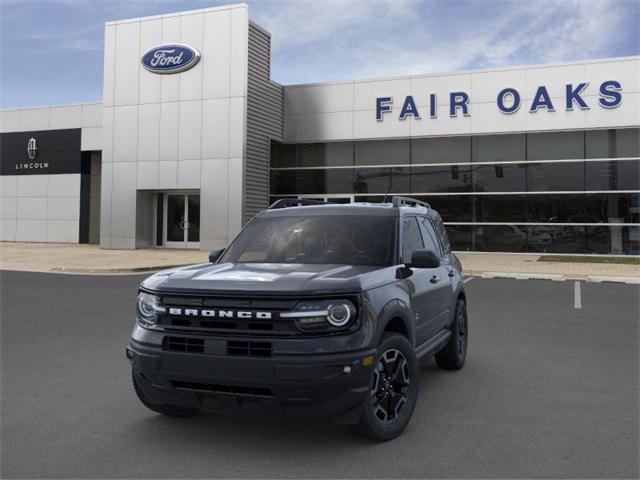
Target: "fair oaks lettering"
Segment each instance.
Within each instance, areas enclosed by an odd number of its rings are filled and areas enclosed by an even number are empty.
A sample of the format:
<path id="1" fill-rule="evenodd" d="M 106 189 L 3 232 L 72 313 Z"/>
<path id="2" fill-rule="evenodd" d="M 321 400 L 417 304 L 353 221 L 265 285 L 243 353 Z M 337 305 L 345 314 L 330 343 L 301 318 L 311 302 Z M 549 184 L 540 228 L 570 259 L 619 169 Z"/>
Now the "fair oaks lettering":
<path id="1" fill-rule="evenodd" d="M 588 82 L 574 84 L 566 84 L 561 95 L 554 91 L 554 98 L 562 97 L 562 105 L 555 105 L 549 89 L 545 86 L 538 86 L 532 93 L 532 99 L 527 102 L 526 107 L 530 113 L 535 113 L 542 109 L 552 113 L 558 108 L 564 108 L 567 112 L 575 109 L 586 110 L 590 109 L 590 105 L 586 100 L 586 91 L 589 86 Z M 398 119 L 403 120 L 409 118 L 422 119 L 422 108 L 427 118 L 437 118 L 438 106 L 438 94 L 430 93 L 424 97 L 428 102 L 419 108 L 414 95 L 407 95 L 399 105 L 395 106 L 393 97 L 386 96 L 376 97 L 376 121 L 383 121 L 386 114 L 391 114 L 399 108 Z M 601 83 L 597 89 L 597 104 L 602 108 L 611 109 L 620 106 L 622 99 L 622 84 L 615 80 L 608 80 Z M 521 94 L 516 88 L 506 87 L 498 92 L 496 98 L 496 105 L 499 111 L 504 114 L 512 114 L 518 111 L 525 102 Z M 448 113 L 450 117 L 465 116 L 470 116 L 470 94 L 464 91 L 454 91 L 448 93 Z"/>

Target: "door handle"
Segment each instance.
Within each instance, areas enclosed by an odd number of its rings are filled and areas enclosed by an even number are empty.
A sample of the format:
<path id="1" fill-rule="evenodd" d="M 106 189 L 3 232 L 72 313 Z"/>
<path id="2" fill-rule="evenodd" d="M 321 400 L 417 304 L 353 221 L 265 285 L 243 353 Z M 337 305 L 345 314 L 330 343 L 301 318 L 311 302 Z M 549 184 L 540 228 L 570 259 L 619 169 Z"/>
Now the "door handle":
<path id="1" fill-rule="evenodd" d="M 450 277 L 454 277 L 456 273 L 455 270 L 451 269 L 449 269 L 448 272 L 448 276 Z"/>
<path id="2" fill-rule="evenodd" d="M 439 282 L 440 281 L 440 277 L 436 275 L 433 275 L 430 280 L 430 282 L 434 284 Z"/>

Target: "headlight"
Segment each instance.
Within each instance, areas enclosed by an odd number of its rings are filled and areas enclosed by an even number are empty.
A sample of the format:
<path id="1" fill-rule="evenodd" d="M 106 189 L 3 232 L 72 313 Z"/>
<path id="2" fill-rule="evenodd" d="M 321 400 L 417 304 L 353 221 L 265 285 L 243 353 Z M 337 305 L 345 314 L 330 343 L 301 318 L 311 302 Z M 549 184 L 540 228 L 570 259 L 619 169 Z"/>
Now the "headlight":
<path id="1" fill-rule="evenodd" d="M 280 314 L 281 318 L 289 318 L 293 319 L 297 328 L 305 333 L 328 332 L 342 330 L 346 329 L 354 323 L 356 316 L 356 309 L 353 303 L 348 300 L 323 300 L 315 302 L 302 302 L 297 305 L 293 311 Z"/>
<path id="2" fill-rule="evenodd" d="M 137 321 L 143 326 L 154 326 L 157 322 L 157 314 L 160 313 L 165 312 L 166 309 L 160 305 L 160 301 L 157 296 L 144 292 L 139 292 L 137 299 Z"/>

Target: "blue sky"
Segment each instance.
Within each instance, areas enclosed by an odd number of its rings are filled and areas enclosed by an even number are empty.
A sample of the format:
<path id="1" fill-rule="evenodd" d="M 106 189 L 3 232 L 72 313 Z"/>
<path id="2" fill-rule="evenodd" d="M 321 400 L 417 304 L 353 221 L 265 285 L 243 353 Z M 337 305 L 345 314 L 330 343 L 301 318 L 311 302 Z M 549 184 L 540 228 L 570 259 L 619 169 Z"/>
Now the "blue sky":
<path id="1" fill-rule="evenodd" d="M 446 72 L 478 68 L 566 61 L 640 54 L 640 0 L 575 0 L 553 1 L 518 0 L 507 1 L 407 0 L 249 0 L 250 18 L 272 33 L 272 78 L 280 83 L 289 84 L 410 74 Z M 0 0 L 0 107 L 28 106 L 102 100 L 103 25 L 106 21 L 209 7 L 235 2 L 231 1 L 167 0 Z"/>

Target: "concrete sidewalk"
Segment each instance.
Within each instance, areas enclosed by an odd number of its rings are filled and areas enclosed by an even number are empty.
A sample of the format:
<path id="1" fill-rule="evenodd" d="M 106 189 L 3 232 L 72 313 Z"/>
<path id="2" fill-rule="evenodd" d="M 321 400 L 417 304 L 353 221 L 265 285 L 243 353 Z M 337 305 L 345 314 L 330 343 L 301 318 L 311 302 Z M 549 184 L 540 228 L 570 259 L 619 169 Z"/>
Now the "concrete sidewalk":
<path id="1" fill-rule="evenodd" d="M 457 254 L 463 265 L 465 275 L 480 276 L 487 278 L 503 277 L 518 278 L 535 278 L 557 280 L 579 279 L 593 281 L 623 281 L 629 283 L 640 283 L 640 265 L 595 263 L 553 262 L 539 262 L 540 254 L 505 254 L 458 252 Z"/>
<path id="2" fill-rule="evenodd" d="M 194 250 L 160 249 L 116 250 L 101 249 L 95 245 L 0 242 L 0 269 L 7 270 L 93 274 L 119 274 L 151 271 L 183 265 L 208 262 L 208 253 Z M 546 278 L 555 280 L 580 279 L 595 281 L 604 281 L 614 279 L 633 283 L 640 282 L 640 265 L 601 264 L 597 263 L 538 262 L 539 254 L 491 254 L 462 252 L 457 254 L 462 261 L 465 275 L 492 277 L 537 278 Z"/>
<path id="3" fill-rule="evenodd" d="M 99 249 L 98 245 L 39 243 L 0 242 L 0 269 L 5 270 L 33 271 L 38 272 L 49 272 L 107 274 L 141 272 L 150 271 L 190 264 L 203 263 L 208 261 L 208 253 L 195 250 L 160 249 L 116 250 Z"/>

